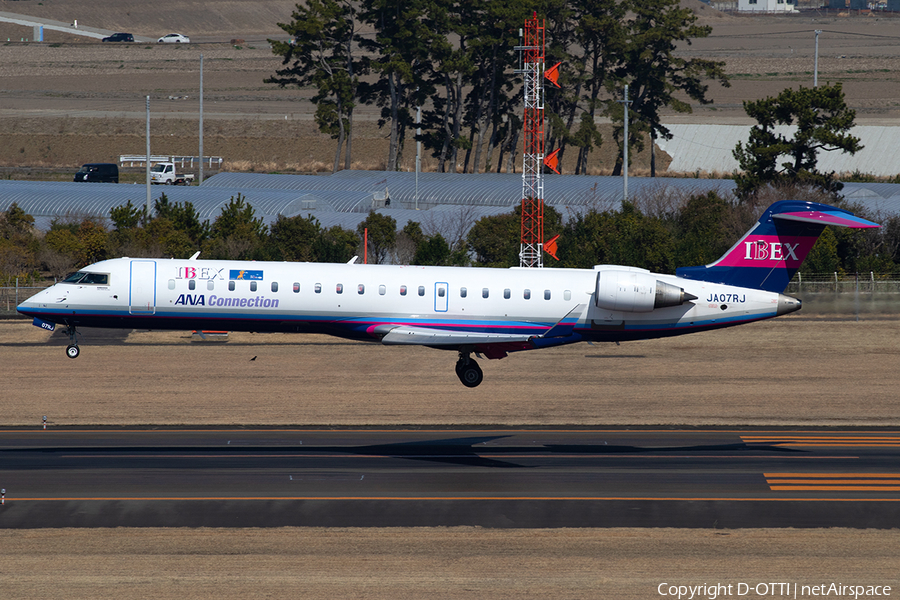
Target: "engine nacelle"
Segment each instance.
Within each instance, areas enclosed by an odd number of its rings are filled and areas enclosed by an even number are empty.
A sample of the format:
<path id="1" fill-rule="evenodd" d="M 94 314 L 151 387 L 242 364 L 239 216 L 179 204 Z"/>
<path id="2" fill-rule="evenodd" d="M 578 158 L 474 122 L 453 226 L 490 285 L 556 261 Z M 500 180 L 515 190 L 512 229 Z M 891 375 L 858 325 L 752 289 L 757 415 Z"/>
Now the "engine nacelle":
<path id="1" fill-rule="evenodd" d="M 596 307 L 608 310 L 630 312 L 650 312 L 658 308 L 678 306 L 697 297 L 684 292 L 682 288 L 660 281 L 648 271 L 640 270 L 602 270 L 598 272 L 595 293 Z"/>

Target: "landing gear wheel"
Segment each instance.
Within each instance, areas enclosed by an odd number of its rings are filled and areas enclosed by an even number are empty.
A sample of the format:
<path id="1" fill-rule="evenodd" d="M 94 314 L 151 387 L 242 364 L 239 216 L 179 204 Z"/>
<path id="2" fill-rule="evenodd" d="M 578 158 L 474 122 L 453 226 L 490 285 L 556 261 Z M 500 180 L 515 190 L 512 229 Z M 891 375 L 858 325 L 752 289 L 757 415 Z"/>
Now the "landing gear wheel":
<path id="1" fill-rule="evenodd" d="M 477 387 L 484 379 L 483 373 L 477 362 L 473 360 L 465 358 L 460 358 L 456 365 L 456 373 L 462 384 L 470 388 Z"/>
<path id="2" fill-rule="evenodd" d="M 68 357 L 73 359 L 78 357 L 80 353 L 80 350 L 77 344 L 77 337 L 78 333 L 74 325 L 67 324 L 66 329 L 66 334 L 69 336 L 70 342 L 66 349 L 66 354 Z"/>

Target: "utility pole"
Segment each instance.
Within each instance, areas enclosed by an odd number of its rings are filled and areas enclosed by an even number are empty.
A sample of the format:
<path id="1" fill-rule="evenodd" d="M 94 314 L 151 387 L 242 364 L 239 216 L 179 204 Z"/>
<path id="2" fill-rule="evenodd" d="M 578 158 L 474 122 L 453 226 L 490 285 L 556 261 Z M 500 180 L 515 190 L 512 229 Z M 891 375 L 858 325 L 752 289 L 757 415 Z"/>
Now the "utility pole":
<path id="1" fill-rule="evenodd" d="M 204 176 L 203 162 L 204 158 L 203 137 L 203 133 L 204 129 L 203 124 L 203 55 L 200 53 L 200 81 L 199 104 L 199 162 L 198 185 L 202 184 Z"/>
<path id="2" fill-rule="evenodd" d="M 819 36 L 822 32 L 822 30 L 815 30 L 815 47 L 814 70 L 814 88 L 817 88 L 818 70 L 818 42 Z"/>
<path id="3" fill-rule="evenodd" d="M 145 161 L 146 181 L 146 196 L 145 215 L 148 220 L 150 215 L 151 191 L 150 160 L 151 154 L 150 131 L 150 97 L 149 94 L 146 98 L 146 157 Z M 144 226 L 148 225 L 145 221 Z"/>
<path id="4" fill-rule="evenodd" d="M 624 100 L 621 101 L 624 107 L 624 132 L 623 155 L 623 203 L 628 201 L 628 152 L 629 142 L 628 123 L 629 119 L 628 110 L 628 106 L 630 103 L 628 95 L 628 87 L 627 83 L 624 87 Z"/>
<path id="5" fill-rule="evenodd" d="M 417 138 L 416 145 L 416 159 L 415 163 L 416 167 L 415 188 L 415 210 L 419 210 L 418 203 L 419 196 L 418 185 L 418 179 L 421 167 L 421 140 L 420 140 L 422 132 L 420 127 L 421 121 L 421 105 L 417 106 L 416 119 L 416 134 Z"/>

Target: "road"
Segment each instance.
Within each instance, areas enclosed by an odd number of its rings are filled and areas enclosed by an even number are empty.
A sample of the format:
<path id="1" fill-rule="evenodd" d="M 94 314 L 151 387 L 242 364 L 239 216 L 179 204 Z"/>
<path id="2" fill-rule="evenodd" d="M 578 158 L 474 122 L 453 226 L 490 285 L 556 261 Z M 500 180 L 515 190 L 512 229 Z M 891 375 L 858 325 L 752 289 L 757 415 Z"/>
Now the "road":
<path id="1" fill-rule="evenodd" d="M 879 430 L 690 430 L 628 429 L 532 430 L 216 429 L 9 429 L 0 431 L 0 485 L 7 491 L 0 512 L 0 528 L 158 526 L 217 527 L 340 526 L 619 527 L 900 527 L 900 432 Z"/>

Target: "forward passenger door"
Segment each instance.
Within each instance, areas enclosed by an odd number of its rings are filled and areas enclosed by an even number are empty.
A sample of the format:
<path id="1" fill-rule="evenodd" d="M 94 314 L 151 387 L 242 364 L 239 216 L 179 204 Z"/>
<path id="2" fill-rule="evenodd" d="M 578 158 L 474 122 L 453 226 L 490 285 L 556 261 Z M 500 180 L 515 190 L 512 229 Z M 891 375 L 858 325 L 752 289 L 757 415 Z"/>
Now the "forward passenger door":
<path id="1" fill-rule="evenodd" d="M 132 260 L 130 264 L 130 281 L 129 310 L 130 314 L 139 314 L 143 315 L 155 313 L 156 291 L 156 262 L 151 260 Z"/>

